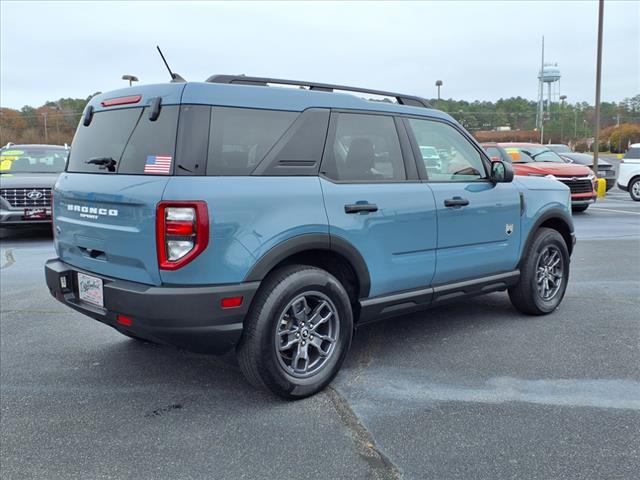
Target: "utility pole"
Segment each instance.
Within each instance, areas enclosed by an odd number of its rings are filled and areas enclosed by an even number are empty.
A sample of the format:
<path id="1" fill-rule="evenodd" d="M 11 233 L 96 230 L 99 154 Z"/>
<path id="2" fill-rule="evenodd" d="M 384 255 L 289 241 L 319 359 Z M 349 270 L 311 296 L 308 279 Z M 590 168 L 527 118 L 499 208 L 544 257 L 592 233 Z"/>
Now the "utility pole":
<path id="1" fill-rule="evenodd" d="M 563 135 L 564 127 L 564 118 L 563 111 L 564 103 L 567 97 L 566 95 L 562 95 L 559 97 L 560 101 L 560 113 L 561 133 L 561 143 L 564 143 Z"/>
<path id="2" fill-rule="evenodd" d="M 47 118 L 48 112 L 44 112 L 43 114 L 44 120 L 44 129 L 45 139 L 45 143 L 48 143 L 48 137 L 47 122 Z"/>
<path id="3" fill-rule="evenodd" d="M 593 168 L 594 174 L 597 174 L 598 168 L 599 144 L 600 116 L 600 105 L 601 83 L 602 50 L 603 30 L 603 20 L 604 0 L 599 0 L 598 31 L 597 56 L 596 85 L 595 114 L 595 132 L 594 139 L 595 143 Z"/>
<path id="4" fill-rule="evenodd" d="M 538 117 L 540 132 L 540 143 L 543 144 L 544 134 L 544 109 L 543 98 L 544 92 L 543 79 L 542 79 L 544 72 L 544 35 L 542 38 L 541 62 L 541 66 L 539 76 L 539 94 L 538 113 Z"/>

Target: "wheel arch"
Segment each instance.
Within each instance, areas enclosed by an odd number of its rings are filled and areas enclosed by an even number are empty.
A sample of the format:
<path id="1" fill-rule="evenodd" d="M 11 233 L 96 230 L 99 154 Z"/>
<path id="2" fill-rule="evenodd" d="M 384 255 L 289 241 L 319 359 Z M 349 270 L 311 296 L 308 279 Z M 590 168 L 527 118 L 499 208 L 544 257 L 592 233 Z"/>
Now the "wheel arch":
<path id="1" fill-rule="evenodd" d="M 325 269 L 342 281 L 353 303 L 357 303 L 358 298 L 368 298 L 370 290 L 370 275 L 363 257 L 353 245 L 343 238 L 323 233 L 312 233 L 299 235 L 288 239 L 271 248 L 257 261 L 245 277 L 244 282 L 261 281 L 271 272 L 275 269 L 285 265 L 299 263 L 316 266 Z"/>
<path id="2" fill-rule="evenodd" d="M 572 254 L 574 243 L 574 235 L 573 222 L 568 213 L 558 209 L 554 209 L 545 212 L 537 219 L 530 229 L 526 240 L 521 251 L 519 266 L 524 259 L 524 254 L 528 249 L 532 242 L 537 231 L 541 228 L 551 228 L 559 232 L 565 241 L 570 255 Z"/>
<path id="3" fill-rule="evenodd" d="M 627 185 L 627 191 L 631 196 L 632 192 L 632 186 L 634 182 L 640 180 L 640 174 L 635 174 L 637 175 L 634 175 L 628 180 Z"/>

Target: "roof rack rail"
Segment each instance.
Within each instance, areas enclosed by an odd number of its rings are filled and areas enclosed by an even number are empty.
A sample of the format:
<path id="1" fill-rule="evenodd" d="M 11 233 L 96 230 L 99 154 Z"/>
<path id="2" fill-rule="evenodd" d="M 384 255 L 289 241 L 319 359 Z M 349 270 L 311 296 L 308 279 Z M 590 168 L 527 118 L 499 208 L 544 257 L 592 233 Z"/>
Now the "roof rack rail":
<path id="1" fill-rule="evenodd" d="M 222 74 L 211 76 L 205 80 L 209 83 L 238 84 L 260 86 L 268 86 L 268 84 L 294 85 L 295 86 L 306 87 L 310 90 L 332 92 L 335 90 L 364 93 L 395 98 L 398 104 L 428 108 L 432 106 L 424 99 L 420 97 L 398 93 L 349 86 L 283 79 L 279 79 L 263 77 L 253 77 L 242 75 L 229 75 Z"/>

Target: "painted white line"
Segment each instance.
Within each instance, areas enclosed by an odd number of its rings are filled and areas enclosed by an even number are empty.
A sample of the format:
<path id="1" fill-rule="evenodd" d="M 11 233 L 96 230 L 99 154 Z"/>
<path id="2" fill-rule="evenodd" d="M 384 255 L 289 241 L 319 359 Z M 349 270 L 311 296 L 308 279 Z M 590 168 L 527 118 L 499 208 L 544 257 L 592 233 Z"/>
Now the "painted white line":
<path id="1" fill-rule="evenodd" d="M 598 207 L 591 207 L 591 210 L 608 211 L 610 212 L 623 213 L 635 215 L 640 215 L 640 212 L 633 212 L 620 210 L 610 209 Z"/>

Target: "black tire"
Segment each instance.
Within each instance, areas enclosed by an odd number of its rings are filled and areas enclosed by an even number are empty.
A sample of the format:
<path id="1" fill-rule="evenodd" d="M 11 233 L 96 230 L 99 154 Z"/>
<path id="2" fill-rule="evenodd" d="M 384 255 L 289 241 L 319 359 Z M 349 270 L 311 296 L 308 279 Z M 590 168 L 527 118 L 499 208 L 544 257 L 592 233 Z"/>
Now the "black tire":
<path id="1" fill-rule="evenodd" d="M 585 211 L 588 209 L 589 205 L 581 205 L 579 206 L 574 206 L 572 207 L 572 211 L 575 213 L 580 213 Z"/>
<path id="2" fill-rule="evenodd" d="M 331 274 L 318 268 L 302 265 L 291 265 L 275 271 L 266 278 L 254 298 L 244 323 L 243 333 L 237 348 L 237 357 L 242 371 L 250 383 L 257 387 L 266 389 L 277 395 L 287 399 L 299 399 L 318 393 L 331 382 L 339 370 L 349 349 L 353 331 L 353 317 L 350 300 L 342 284 Z M 304 332 L 305 328 L 311 324 L 305 312 L 301 318 L 288 315 L 301 297 L 305 298 L 303 305 L 308 307 L 317 298 L 316 308 L 321 308 L 322 303 L 326 304 L 326 320 L 316 323 L 316 340 L 312 342 L 313 331 Z M 286 332 L 296 332 L 295 337 L 304 334 L 307 339 L 306 359 L 297 356 L 299 343 L 292 347 L 290 358 L 291 365 L 287 365 L 287 352 L 281 352 L 276 343 L 282 340 L 284 344 L 302 342 Z M 333 342 L 324 344 L 331 353 L 321 356 L 315 344 L 319 338 L 325 338 L 324 331 L 320 331 L 320 324 L 326 322 L 322 328 L 332 329 L 326 336 L 334 336 Z M 305 373 L 295 372 L 301 358 L 306 366 L 312 365 L 311 359 L 315 353 L 316 370 Z"/>
<path id="3" fill-rule="evenodd" d="M 633 201 L 640 201 L 640 177 L 637 178 L 633 179 L 632 180 L 628 186 L 628 191 Z"/>
<path id="4" fill-rule="evenodd" d="M 520 270 L 521 274 L 518 283 L 508 291 L 513 306 L 523 313 L 533 315 L 543 315 L 553 312 L 558 306 L 564 297 L 569 277 L 569 267 L 570 259 L 568 249 L 564 239 L 558 231 L 548 228 L 540 228 L 535 234 L 534 239 L 523 254 L 523 259 Z M 554 272 L 561 275 L 557 291 L 548 298 L 544 298 L 541 292 L 537 280 L 548 273 L 539 271 L 544 266 L 545 254 L 550 251 L 556 252 L 560 259 L 561 272 Z M 548 281 L 547 286 L 552 285 Z M 550 270 L 549 275 L 553 275 Z"/>

